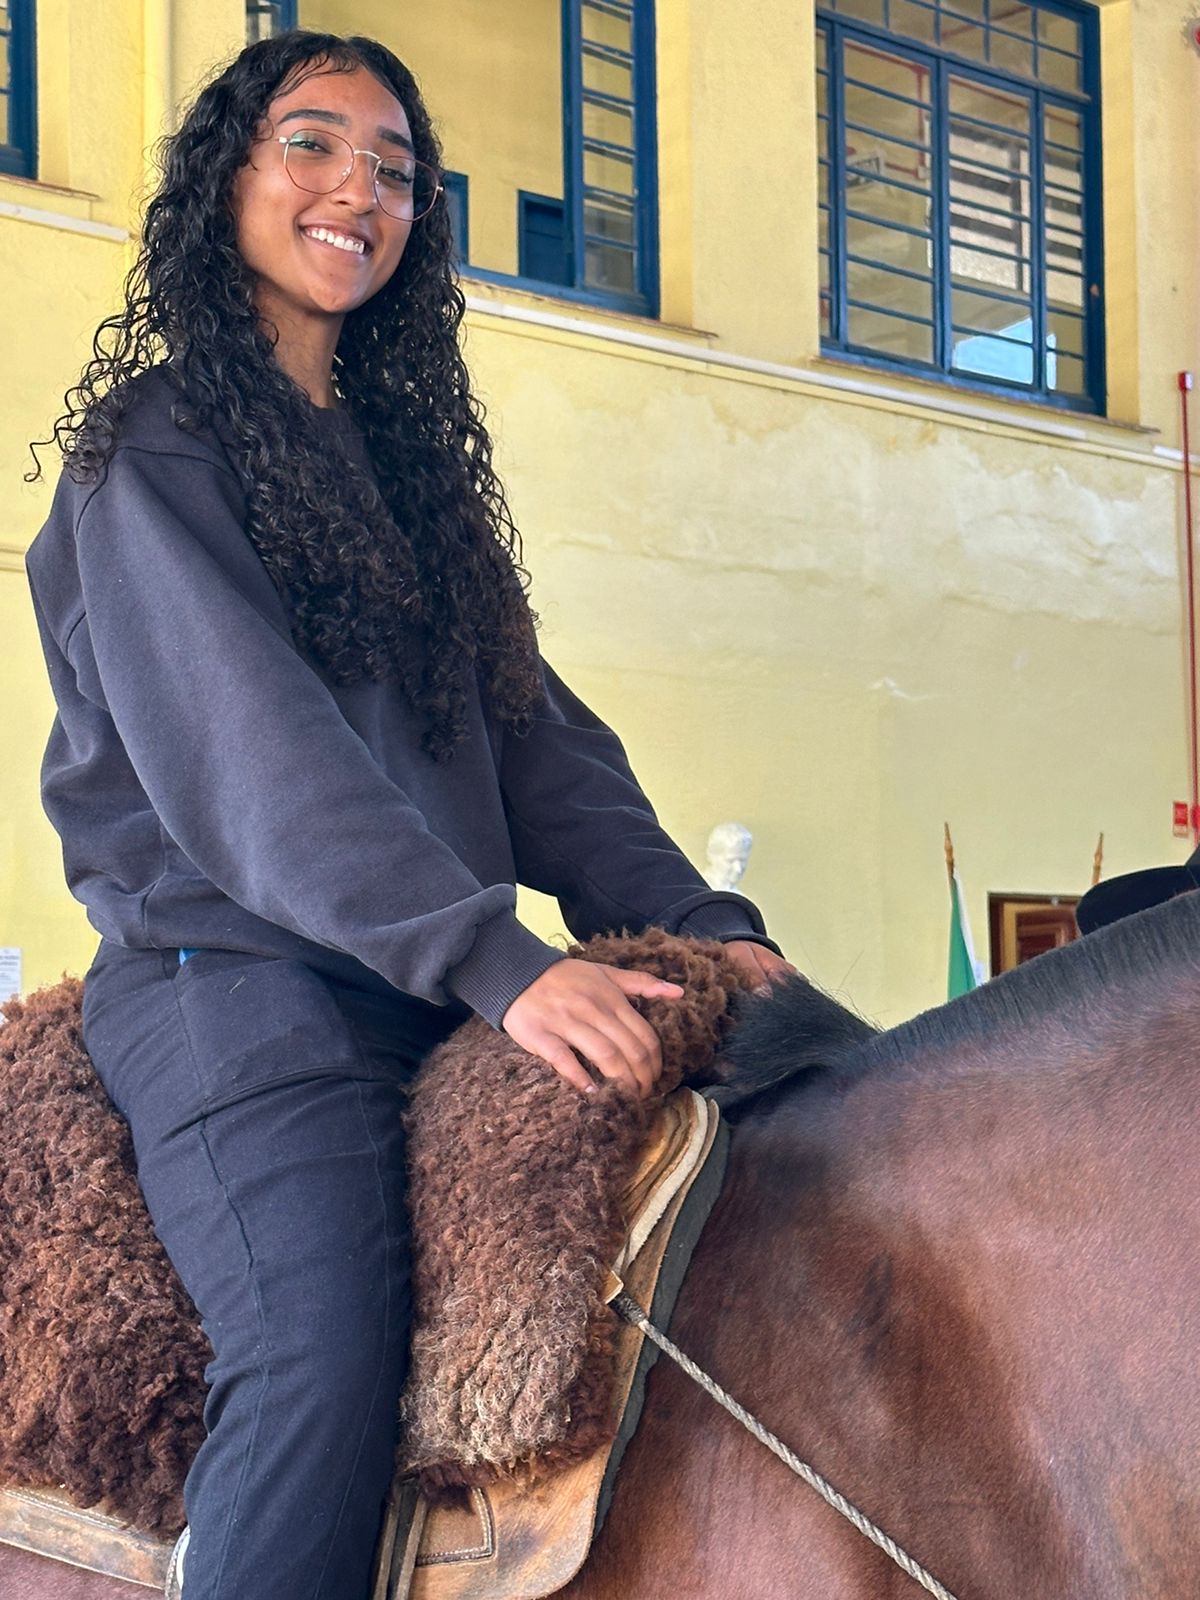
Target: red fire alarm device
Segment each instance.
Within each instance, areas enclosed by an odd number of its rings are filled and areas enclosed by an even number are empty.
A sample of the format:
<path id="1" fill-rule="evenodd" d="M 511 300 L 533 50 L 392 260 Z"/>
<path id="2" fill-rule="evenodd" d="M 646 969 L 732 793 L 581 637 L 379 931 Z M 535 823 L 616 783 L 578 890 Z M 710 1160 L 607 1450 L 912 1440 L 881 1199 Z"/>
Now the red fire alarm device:
<path id="1" fill-rule="evenodd" d="M 1187 802 L 1178 801 L 1173 803 L 1173 834 L 1177 837 L 1186 837 L 1189 830 L 1189 807 Z"/>

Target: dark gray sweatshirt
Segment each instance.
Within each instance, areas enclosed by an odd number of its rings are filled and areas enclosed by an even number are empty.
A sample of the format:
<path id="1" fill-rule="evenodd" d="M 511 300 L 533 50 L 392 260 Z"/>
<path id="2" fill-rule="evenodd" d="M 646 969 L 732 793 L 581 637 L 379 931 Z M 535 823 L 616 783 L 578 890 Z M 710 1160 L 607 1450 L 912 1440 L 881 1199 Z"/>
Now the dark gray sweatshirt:
<path id="1" fill-rule="evenodd" d="M 42 769 L 44 806 L 62 841 L 68 885 L 102 936 L 132 948 L 214 947 L 300 959 L 342 983 L 434 1005 L 460 1000 L 497 1026 L 510 1003 L 561 955 L 517 921 L 515 883 L 554 895 L 574 936 L 652 924 L 705 937 L 766 939 L 757 909 L 740 895 L 712 891 L 659 825 L 615 735 L 545 665 L 546 700 L 528 736 L 516 736 L 491 717 L 476 680 L 471 682 L 468 737 L 448 763 L 436 763 L 420 749 L 422 725 L 394 683 L 332 684 L 294 642 L 284 604 L 245 532 L 245 501 L 238 476 L 216 433 L 185 433 L 172 419 L 178 392 L 160 368 L 141 377 L 102 482 L 81 487 L 62 474 L 47 521 L 28 551 L 27 569 L 57 709 Z M 365 462 L 365 444 L 346 412 L 316 413 Z"/>

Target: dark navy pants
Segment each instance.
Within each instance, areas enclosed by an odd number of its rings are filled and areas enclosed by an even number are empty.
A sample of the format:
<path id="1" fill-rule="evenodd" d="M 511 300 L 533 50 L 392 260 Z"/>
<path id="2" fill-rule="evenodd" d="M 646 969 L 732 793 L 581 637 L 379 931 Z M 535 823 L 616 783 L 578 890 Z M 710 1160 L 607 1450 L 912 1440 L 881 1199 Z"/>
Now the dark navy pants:
<path id="1" fill-rule="evenodd" d="M 180 965 L 178 951 L 132 951 L 103 941 L 85 981 L 84 1041 L 113 1103 L 131 1127 L 141 1185 L 156 1231 L 194 1302 L 214 1351 L 205 1414 L 207 1434 L 185 1484 L 191 1538 L 185 1569 L 185 1600 L 367 1600 L 371 1566 L 395 1450 L 397 1401 L 405 1374 L 410 1302 L 402 1114 L 415 1063 L 460 1016 L 413 1022 L 410 1008 L 340 987 L 299 961 L 201 949 Z"/>

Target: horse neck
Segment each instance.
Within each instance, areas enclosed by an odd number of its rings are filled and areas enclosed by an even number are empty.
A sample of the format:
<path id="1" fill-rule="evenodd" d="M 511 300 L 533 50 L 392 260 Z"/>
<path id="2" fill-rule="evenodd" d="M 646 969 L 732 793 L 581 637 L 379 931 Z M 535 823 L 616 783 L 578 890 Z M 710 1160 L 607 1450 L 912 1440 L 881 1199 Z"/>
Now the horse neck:
<path id="1" fill-rule="evenodd" d="M 715 1355 L 750 1404 L 848 1494 L 870 1507 L 889 1508 L 895 1536 L 912 1538 L 971 1594 L 1051 1593 L 1125 1594 L 1108 1578 L 1128 1561 L 1129 1495 L 1117 1480 L 1151 1438 L 1167 1473 L 1185 1468 L 1169 1389 L 1128 1372 L 1149 1337 L 1185 1372 L 1192 1360 L 1173 1328 L 1185 1328 L 1195 1261 L 1180 1244 L 1171 1208 L 1197 1213 L 1190 1180 L 1196 1082 L 1179 1057 L 1200 1047 L 1200 1033 L 1190 1006 L 1136 1028 L 1094 1022 L 1083 1040 L 1051 1018 L 1005 1039 L 882 1062 L 878 1071 L 798 1081 L 738 1127 L 728 1197 L 704 1254 L 707 1267 L 736 1260 L 743 1313 L 732 1317 Z M 1175 1397 L 1200 1428 L 1193 1401 Z M 977 1572 L 968 1563 L 983 1548 L 988 1557 Z M 764 1360 L 764 1329 L 777 1333 Z"/>

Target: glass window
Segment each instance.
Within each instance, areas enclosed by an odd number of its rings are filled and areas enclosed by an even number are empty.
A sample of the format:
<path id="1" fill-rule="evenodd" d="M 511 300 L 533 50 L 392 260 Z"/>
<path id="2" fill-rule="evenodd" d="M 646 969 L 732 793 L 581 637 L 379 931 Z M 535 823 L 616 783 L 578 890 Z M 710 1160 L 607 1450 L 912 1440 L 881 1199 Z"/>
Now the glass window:
<path id="1" fill-rule="evenodd" d="M 33 178 L 37 176 L 36 133 L 35 12 L 34 0 L 0 0 L 0 172 Z"/>
<path id="2" fill-rule="evenodd" d="M 1094 17 L 1058 0 L 893 0 L 881 8 L 857 0 L 819 0 L 817 64 L 821 321 L 824 346 L 962 377 L 1012 385 L 1093 410 L 1102 406 L 1100 242 L 1089 223 L 1099 182 L 1096 101 L 1083 90 L 1098 48 Z"/>

